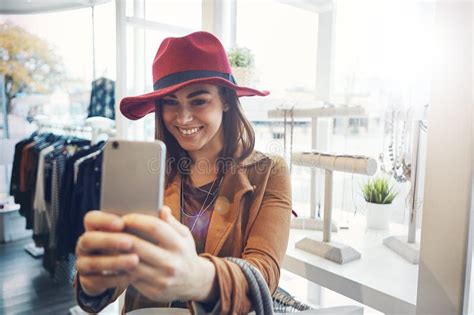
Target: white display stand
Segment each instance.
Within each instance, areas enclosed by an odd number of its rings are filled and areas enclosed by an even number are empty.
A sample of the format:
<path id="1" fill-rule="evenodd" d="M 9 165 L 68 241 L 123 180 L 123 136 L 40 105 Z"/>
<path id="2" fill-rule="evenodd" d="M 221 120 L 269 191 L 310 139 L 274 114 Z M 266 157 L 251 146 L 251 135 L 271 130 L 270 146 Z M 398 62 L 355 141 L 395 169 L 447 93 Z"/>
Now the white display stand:
<path id="1" fill-rule="evenodd" d="M 13 241 L 31 236 L 32 232 L 25 229 L 26 221 L 19 213 L 20 205 L 14 203 L 14 197 L 9 195 L 10 174 L 14 156 L 14 147 L 17 140 L 13 139 L 0 139 L 0 169 L 4 168 L 4 182 L 2 183 L 3 191 L 0 191 L 0 243 L 4 243 Z"/>
<path id="2" fill-rule="evenodd" d="M 395 252 L 408 261 L 414 264 L 419 264 L 420 246 L 419 242 L 409 243 L 407 235 L 404 236 L 389 236 L 383 240 L 383 244 Z"/>
<path id="3" fill-rule="evenodd" d="M 26 222 L 24 217 L 22 217 L 19 213 L 20 206 L 17 204 L 11 203 L 9 204 L 4 204 L 2 209 L 0 209 L 0 243 L 4 243 L 9 242 L 28 237 L 31 237 L 32 232 L 25 229 Z"/>
<path id="4" fill-rule="evenodd" d="M 325 170 L 325 188 L 324 211 L 324 223 L 323 238 L 308 236 L 299 241 L 295 245 L 296 247 L 332 261 L 340 264 L 344 264 L 361 258 L 361 254 L 353 248 L 342 243 L 331 241 L 332 201 L 333 171 L 347 172 L 366 175 L 374 175 L 377 169 L 377 162 L 373 159 L 363 156 L 337 155 L 327 154 L 315 152 L 297 152 L 292 155 L 292 164 L 313 168 L 320 168 Z"/>
<path id="5" fill-rule="evenodd" d="M 344 107 L 326 107 L 304 108 L 295 108 L 291 109 L 291 116 L 294 118 L 311 118 L 311 150 L 326 150 L 324 143 L 318 143 L 318 133 L 327 134 L 329 127 L 321 131 L 319 118 L 348 117 L 346 118 L 365 116 L 365 109 L 362 107 Z M 319 196 L 317 194 L 317 186 L 321 184 L 318 180 L 317 169 L 311 169 L 310 208 L 310 218 L 296 218 L 292 219 L 291 226 L 293 228 L 317 230 L 322 231 L 324 227 L 324 223 L 322 219 L 317 216 L 317 205 Z M 285 118 L 290 110 L 288 109 L 279 108 L 277 109 L 268 111 L 268 118 Z M 331 232 L 338 232 L 338 226 L 332 221 L 331 226 Z"/>
<path id="6" fill-rule="evenodd" d="M 382 240 L 391 234 L 402 234 L 406 227 L 401 224 L 391 223 L 389 230 L 366 230 L 364 223 L 366 219 L 362 216 L 356 216 L 350 229 L 346 230 L 342 229 L 337 233 L 333 235 L 334 240 L 340 243 L 349 243 L 362 254 L 362 258 L 347 264 L 341 265 L 295 247 L 296 243 L 303 238 L 310 235 L 322 237 L 322 231 L 307 231 L 296 229 L 291 229 L 288 247 L 282 266 L 283 269 L 300 276 L 316 284 L 375 309 L 385 314 L 396 315 L 404 314 L 415 315 L 416 311 L 418 275 L 418 266 L 410 263 L 382 244 Z M 314 295 L 311 299 L 319 299 Z"/>
<path id="7" fill-rule="evenodd" d="M 408 261 L 414 264 L 419 264 L 420 246 L 416 239 L 418 200 L 418 196 L 420 192 L 419 185 L 421 183 L 420 172 L 420 125 L 424 122 L 420 120 L 415 120 L 413 128 L 412 161 L 411 164 L 411 183 L 412 187 L 411 192 L 411 198 L 409 218 L 408 236 L 391 236 L 384 239 L 382 243 Z"/>

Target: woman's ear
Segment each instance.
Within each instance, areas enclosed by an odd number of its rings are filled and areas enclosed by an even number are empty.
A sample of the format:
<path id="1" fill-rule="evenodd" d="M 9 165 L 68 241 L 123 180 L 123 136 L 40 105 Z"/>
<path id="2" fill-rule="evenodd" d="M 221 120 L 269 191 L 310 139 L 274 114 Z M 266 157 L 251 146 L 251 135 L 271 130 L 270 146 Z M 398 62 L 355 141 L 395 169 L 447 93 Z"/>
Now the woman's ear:
<path id="1" fill-rule="evenodd" d="M 228 104 L 226 104 L 228 103 L 224 104 L 223 109 L 224 112 L 227 112 L 230 108 Z"/>

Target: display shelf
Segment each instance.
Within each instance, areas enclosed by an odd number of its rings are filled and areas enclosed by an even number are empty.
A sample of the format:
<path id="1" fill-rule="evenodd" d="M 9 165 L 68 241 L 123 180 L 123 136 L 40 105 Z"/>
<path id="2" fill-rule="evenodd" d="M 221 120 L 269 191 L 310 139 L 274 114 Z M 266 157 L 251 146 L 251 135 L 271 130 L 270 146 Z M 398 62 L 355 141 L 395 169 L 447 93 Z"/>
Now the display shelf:
<path id="1" fill-rule="evenodd" d="M 406 233 L 406 226 L 399 224 L 390 224 L 390 230 L 366 230 L 363 216 L 357 216 L 350 222 L 348 230 L 341 230 L 332 236 L 335 241 L 349 244 L 362 253 L 362 258 L 344 265 L 338 264 L 296 248 L 295 243 L 305 237 L 310 236 L 322 237 L 322 232 L 292 229 L 283 268 L 320 285 L 387 314 L 415 314 L 418 276 L 418 266 L 410 263 L 383 245 L 383 239 L 394 233 L 401 234 Z"/>

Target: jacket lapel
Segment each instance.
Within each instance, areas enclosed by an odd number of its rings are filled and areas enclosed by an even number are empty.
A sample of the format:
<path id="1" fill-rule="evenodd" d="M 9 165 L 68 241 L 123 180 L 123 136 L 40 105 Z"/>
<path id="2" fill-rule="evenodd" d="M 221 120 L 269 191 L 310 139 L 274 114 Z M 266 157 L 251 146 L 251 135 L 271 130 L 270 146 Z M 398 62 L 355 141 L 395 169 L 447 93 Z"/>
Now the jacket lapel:
<path id="1" fill-rule="evenodd" d="M 238 168 L 233 172 L 226 174 L 222 182 L 218 197 L 216 200 L 210 222 L 206 239 L 205 252 L 214 254 L 218 253 L 221 248 L 232 225 L 238 217 L 240 210 L 240 201 L 245 193 L 253 189 L 243 169 Z M 181 188 L 179 179 L 174 181 L 165 191 L 164 204 L 170 207 L 173 215 L 179 222 L 180 218 L 180 192 Z"/>
<path id="2" fill-rule="evenodd" d="M 213 255 L 217 255 L 221 249 L 233 225 L 239 217 L 241 209 L 240 204 L 243 196 L 249 191 L 253 191 L 255 187 L 252 186 L 246 173 L 246 168 L 251 165 L 267 157 L 266 155 L 258 152 L 254 152 L 236 168 L 225 175 L 215 204 L 208 231 L 205 248 L 205 252 Z M 180 181 L 178 176 L 165 191 L 164 204 L 170 207 L 173 215 L 179 222 L 180 218 Z"/>
<path id="3" fill-rule="evenodd" d="M 208 230 L 205 247 L 205 252 L 206 252 L 216 256 L 221 249 L 233 224 L 237 219 L 241 212 L 240 203 L 243 195 L 247 192 L 253 190 L 244 169 L 238 168 L 233 172 L 226 174 L 223 180 L 218 197 L 215 204 Z"/>
<path id="4" fill-rule="evenodd" d="M 175 218 L 179 221 L 180 221 L 180 189 L 179 179 L 174 181 L 171 185 L 167 186 L 169 187 L 165 190 L 164 199 L 164 204 L 171 208 L 172 213 Z"/>
<path id="5" fill-rule="evenodd" d="M 225 175 L 219 194 L 215 204 L 208 231 L 205 248 L 205 252 L 214 255 L 218 255 L 222 247 L 230 232 L 232 226 L 236 221 L 240 215 L 241 209 L 240 205 L 242 198 L 246 193 L 255 189 L 250 182 L 246 172 L 246 168 L 254 164 L 267 157 L 267 156 L 255 150 L 248 158 L 241 162 L 241 164 L 232 171 Z"/>

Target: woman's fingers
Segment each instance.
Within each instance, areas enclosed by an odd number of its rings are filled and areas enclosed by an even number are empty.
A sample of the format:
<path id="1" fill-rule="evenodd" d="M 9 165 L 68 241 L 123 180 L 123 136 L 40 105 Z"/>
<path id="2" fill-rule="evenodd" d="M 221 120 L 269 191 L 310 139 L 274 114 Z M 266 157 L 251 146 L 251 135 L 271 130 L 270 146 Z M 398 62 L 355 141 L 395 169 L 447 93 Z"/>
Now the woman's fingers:
<path id="1" fill-rule="evenodd" d="M 175 275 L 177 271 L 173 264 L 167 263 L 163 264 L 158 267 L 149 264 L 148 262 L 141 261 L 134 270 L 134 281 L 144 281 L 150 283 L 155 283 L 156 281 L 160 282 L 171 278 Z"/>
<path id="2" fill-rule="evenodd" d="M 139 262 L 139 257 L 135 254 L 121 254 L 123 255 L 97 256 L 82 256 L 78 257 L 76 262 L 76 266 L 78 273 L 84 276 L 89 275 L 120 275 L 121 273 L 130 272 L 134 270 L 138 266 Z"/>
<path id="3" fill-rule="evenodd" d="M 93 211 L 89 211 L 86 215 L 84 219 L 84 226 L 86 231 L 92 231 L 97 230 L 113 232 L 118 232 L 122 231 L 124 227 L 124 223 L 121 217 L 117 215 L 100 211 L 95 210 Z"/>
<path id="4" fill-rule="evenodd" d="M 114 233 L 95 231 L 85 233 L 79 238 L 76 249 L 76 254 L 78 257 L 83 256 L 92 256 L 97 257 L 101 255 L 109 254 L 113 256 L 118 253 L 135 253 L 143 260 L 155 265 L 160 265 L 162 262 L 170 259 L 169 254 L 166 250 L 139 237 L 126 233 Z"/>
<path id="5" fill-rule="evenodd" d="M 133 234 L 150 242 L 165 248 L 172 248 L 176 247 L 176 243 L 180 235 L 179 233 L 166 222 L 158 218 L 152 216 L 141 214 L 134 213 L 123 216 L 122 218 L 125 224 L 125 231 Z"/>
<path id="6" fill-rule="evenodd" d="M 169 224 L 181 235 L 185 237 L 187 237 L 191 235 L 190 230 L 184 225 L 179 222 L 172 214 L 171 209 L 167 206 L 163 206 L 161 209 L 160 214 L 160 218 Z"/>
<path id="7" fill-rule="evenodd" d="M 78 257 L 85 256 L 99 257 L 108 254 L 113 257 L 115 254 L 122 253 L 135 253 L 143 260 L 155 266 L 160 266 L 164 264 L 169 263 L 171 259 L 168 251 L 137 236 L 126 233 L 115 233 L 96 231 L 90 231 L 83 234 L 79 239 L 76 248 L 76 254 Z"/>
<path id="8" fill-rule="evenodd" d="M 140 258 L 140 262 L 145 262 L 152 266 L 156 268 L 168 268 L 166 267 L 173 264 L 172 258 L 169 252 L 165 249 L 161 248 L 161 247 L 142 239 L 138 237 L 134 237 L 134 241 L 133 252 L 137 254 Z"/>
<path id="9" fill-rule="evenodd" d="M 156 281 L 152 283 L 145 281 L 141 280 L 137 280 L 132 282 L 132 284 L 139 292 L 152 301 L 167 302 L 171 300 L 171 297 L 166 294 L 167 293 L 166 288 L 168 287 L 166 283 Z"/>
<path id="10" fill-rule="evenodd" d="M 101 293 L 110 288 L 122 287 L 126 287 L 132 282 L 133 278 L 132 274 L 124 273 L 125 274 L 103 276 L 98 274 L 92 275 L 83 275 L 79 274 L 81 286 L 86 293 L 92 294 Z"/>
<path id="11" fill-rule="evenodd" d="M 99 254 L 119 252 L 126 252 L 131 250 L 133 246 L 133 240 L 132 236 L 125 233 L 114 233 L 98 231 L 88 231 L 81 236 L 78 241 L 76 249 L 76 255 Z"/>

